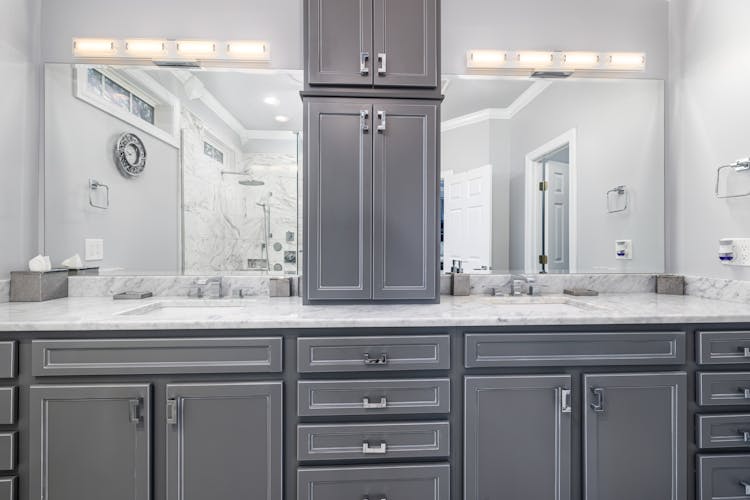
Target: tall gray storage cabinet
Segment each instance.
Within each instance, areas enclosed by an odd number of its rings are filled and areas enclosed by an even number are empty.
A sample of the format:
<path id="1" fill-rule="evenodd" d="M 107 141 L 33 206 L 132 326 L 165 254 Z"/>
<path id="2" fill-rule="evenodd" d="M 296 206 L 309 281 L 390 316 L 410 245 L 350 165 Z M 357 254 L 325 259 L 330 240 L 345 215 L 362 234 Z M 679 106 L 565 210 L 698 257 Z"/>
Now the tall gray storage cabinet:
<path id="1" fill-rule="evenodd" d="M 303 295 L 306 303 L 341 301 L 408 301 L 437 302 L 439 298 L 438 260 L 439 154 L 440 77 L 439 60 L 439 0 L 305 0 L 306 75 L 304 92 L 305 128 Z"/>

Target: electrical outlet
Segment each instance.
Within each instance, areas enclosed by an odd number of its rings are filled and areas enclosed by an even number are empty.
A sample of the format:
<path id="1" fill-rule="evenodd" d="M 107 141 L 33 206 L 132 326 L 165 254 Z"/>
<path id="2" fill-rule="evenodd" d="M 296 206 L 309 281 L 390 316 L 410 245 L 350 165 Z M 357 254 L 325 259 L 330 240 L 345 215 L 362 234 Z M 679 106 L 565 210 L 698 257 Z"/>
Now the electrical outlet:
<path id="1" fill-rule="evenodd" d="M 732 244 L 733 257 L 732 260 L 723 261 L 724 265 L 735 266 L 750 266 L 750 238 L 731 238 Z M 726 239 L 730 241 L 730 238 Z"/>
<path id="2" fill-rule="evenodd" d="M 102 261 L 104 258 L 104 239 L 85 239 L 85 261 Z"/>

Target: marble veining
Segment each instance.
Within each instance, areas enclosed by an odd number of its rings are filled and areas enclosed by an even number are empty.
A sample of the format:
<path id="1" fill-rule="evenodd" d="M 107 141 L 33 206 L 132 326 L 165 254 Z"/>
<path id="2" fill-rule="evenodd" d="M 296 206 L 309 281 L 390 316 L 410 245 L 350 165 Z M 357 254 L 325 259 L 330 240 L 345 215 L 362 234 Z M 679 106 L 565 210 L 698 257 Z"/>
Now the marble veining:
<path id="1" fill-rule="evenodd" d="M 686 294 L 693 296 L 709 299 L 746 303 L 750 303 L 750 281 L 743 281 L 690 276 L 686 276 Z"/>
<path id="2" fill-rule="evenodd" d="M 4 303 L 9 301 L 10 295 L 10 280 L 0 280 L 0 303 Z"/>
<path id="3" fill-rule="evenodd" d="M 157 297 L 190 297 L 195 295 L 197 286 L 195 281 L 211 277 L 210 275 L 202 276 L 101 276 L 69 277 L 69 297 L 110 297 L 115 294 L 126 291 L 151 292 Z M 239 296 L 241 291 L 243 296 L 269 296 L 269 276 L 227 276 L 222 278 L 222 284 L 223 294 L 228 297 Z M 297 290 L 297 278 L 291 277 L 293 290 Z"/>
<path id="4" fill-rule="evenodd" d="M 564 275 L 542 274 L 534 276 L 537 286 L 541 287 L 542 294 L 561 294 L 565 288 L 583 288 L 592 289 L 600 293 L 654 293 L 656 288 L 656 280 L 655 275 L 647 274 L 592 274 Z M 498 293 L 509 293 L 511 285 L 511 275 L 471 275 L 471 295 L 490 295 L 492 288 Z M 444 274 L 441 278 L 441 294 L 450 295 L 450 276 Z"/>
<path id="5" fill-rule="evenodd" d="M 439 305 L 345 305 L 303 306 L 300 298 L 277 298 L 257 297 L 246 299 L 229 299 L 229 307 L 218 307 L 222 301 L 193 300 L 196 308 L 181 306 L 154 316 L 123 313 L 152 303 L 154 309 L 162 309 L 161 303 L 168 303 L 171 299 L 155 298 L 139 301 L 115 301 L 105 298 L 71 298 L 32 304 L 0 304 L 0 331 L 43 331 L 126 330 L 242 329 L 246 331 L 269 329 L 306 328 L 379 328 L 548 325 L 676 324 L 693 323 L 750 323 L 750 308 L 745 304 L 712 300 L 691 296 L 677 296 L 648 294 L 606 294 L 595 297 L 575 298 L 576 303 L 587 307 L 554 308 L 548 309 L 524 302 L 514 303 L 511 298 L 486 296 L 444 297 Z"/>

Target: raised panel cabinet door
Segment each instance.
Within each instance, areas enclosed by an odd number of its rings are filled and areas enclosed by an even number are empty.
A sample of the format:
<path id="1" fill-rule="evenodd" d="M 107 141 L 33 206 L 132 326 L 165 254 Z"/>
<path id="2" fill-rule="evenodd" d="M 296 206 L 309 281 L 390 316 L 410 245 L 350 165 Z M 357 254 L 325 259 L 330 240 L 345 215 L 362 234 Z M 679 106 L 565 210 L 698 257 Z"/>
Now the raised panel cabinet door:
<path id="1" fill-rule="evenodd" d="M 30 387 L 30 459 L 30 498 L 34 500 L 147 500 L 151 498 L 151 458 L 150 385 L 47 385 Z"/>
<path id="2" fill-rule="evenodd" d="M 683 372 L 669 373 L 584 375 L 585 402 L 584 415 L 584 499 L 591 500 L 684 500 L 687 496 L 687 375 Z"/>
<path id="3" fill-rule="evenodd" d="M 465 417 L 464 500 L 569 500 L 571 496 L 571 435 L 572 425 L 571 376 L 567 375 L 529 376 L 465 377 Z"/>
<path id="4" fill-rule="evenodd" d="M 307 39 L 306 70 L 307 81 L 311 85 L 340 85 L 371 86 L 373 82 L 373 70 L 374 66 L 372 48 L 373 39 L 372 24 L 372 0 L 306 0 Z"/>
<path id="5" fill-rule="evenodd" d="M 372 296 L 371 246 L 372 238 L 372 103 L 364 100 L 342 100 L 308 99 L 306 105 L 307 164 L 305 178 L 305 210 L 304 292 L 306 301 L 323 300 L 369 300 Z"/>
<path id="6" fill-rule="evenodd" d="M 167 500 L 190 500 L 201 499 L 224 500 L 250 499 L 255 500 L 277 500 L 282 498 L 282 457 L 283 453 L 282 382 L 266 383 L 238 383 L 170 384 L 166 386 L 167 402 L 166 414 L 167 456 Z"/>
<path id="7" fill-rule="evenodd" d="M 438 14 L 438 0 L 374 0 L 374 82 L 376 86 L 420 87 L 437 88 L 439 69 Z"/>
<path id="8" fill-rule="evenodd" d="M 402 103 L 388 100 L 376 102 L 374 107 L 373 174 L 373 298 L 380 300 L 434 300 L 438 298 L 437 274 L 438 232 L 437 221 L 438 185 L 437 146 L 438 142 L 437 133 L 438 105 L 409 101 Z"/>

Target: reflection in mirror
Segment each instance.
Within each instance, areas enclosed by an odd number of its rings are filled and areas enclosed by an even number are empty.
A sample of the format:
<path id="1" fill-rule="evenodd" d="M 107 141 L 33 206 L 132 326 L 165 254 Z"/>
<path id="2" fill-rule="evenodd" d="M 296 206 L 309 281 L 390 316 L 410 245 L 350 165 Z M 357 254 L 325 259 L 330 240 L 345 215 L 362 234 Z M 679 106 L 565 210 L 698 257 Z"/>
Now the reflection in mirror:
<path id="1" fill-rule="evenodd" d="M 457 75 L 444 78 L 441 142 L 442 162 L 442 270 L 449 271 L 460 260 L 465 273 L 659 273 L 664 271 L 664 97 L 662 81 L 599 79 L 531 80 L 526 78 Z"/>
<path id="2" fill-rule="evenodd" d="M 299 96 L 302 75 L 299 71 L 218 70 L 122 66 L 101 66 L 50 64 L 45 67 L 45 249 L 56 264 L 76 253 L 106 274 L 297 274 L 301 239 L 298 221 L 298 174 L 301 169 L 302 106 Z M 103 240 L 103 258 L 87 253 L 86 240 Z"/>

